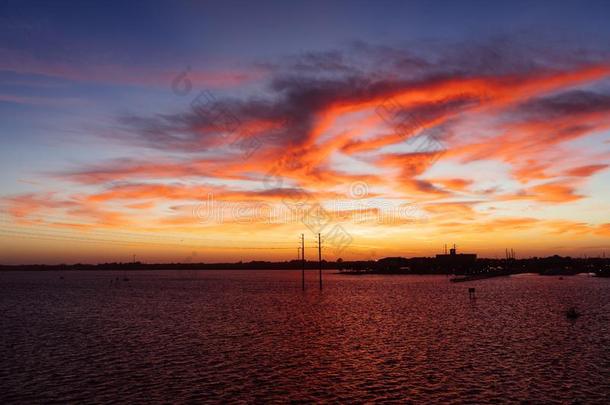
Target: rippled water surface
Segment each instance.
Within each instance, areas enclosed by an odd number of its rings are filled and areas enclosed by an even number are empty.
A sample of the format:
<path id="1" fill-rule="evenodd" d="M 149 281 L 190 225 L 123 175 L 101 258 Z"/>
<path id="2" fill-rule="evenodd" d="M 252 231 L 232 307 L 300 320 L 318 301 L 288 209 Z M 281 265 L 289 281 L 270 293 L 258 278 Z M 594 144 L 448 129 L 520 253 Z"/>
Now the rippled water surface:
<path id="1" fill-rule="evenodd" d="M 522 276 L 452 284 L 443 276 L 349 276 L 327 273 L 324 291 L 319 291 L 312 271 L 305 294 L 300 290 L 299 271 L 215 271 L 101 272 L 0 272 L 0 395 L 2 402 L 36 403 L 54 401 L 66 402 L 153 401 L 190 402 L 196 401 L 285 402 L 289 400 L 363 402 L 390 400 L 432 402 L 511 402 L 516 401 L 610 403 L 610 280 L 583 276 L 563 277 Z M 573 304 L 584 314 L 574 322 L 566 319 L 563 311 Z M 467 287 L 476 287 L 477 300 L 468 300 Z"/>

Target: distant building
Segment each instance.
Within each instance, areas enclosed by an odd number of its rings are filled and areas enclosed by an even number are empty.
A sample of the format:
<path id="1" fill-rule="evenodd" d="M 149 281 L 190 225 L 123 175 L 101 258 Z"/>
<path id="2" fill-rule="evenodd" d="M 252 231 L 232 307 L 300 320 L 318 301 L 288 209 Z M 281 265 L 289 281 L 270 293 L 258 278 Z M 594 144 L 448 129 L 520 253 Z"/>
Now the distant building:
<path id="1" fill-rule="evenodd" d="M 465 253 L 459 253 L 458 255 L 455 245 L 450 250 L 450 254 L 437 254 L 436 256 L 437 264 L 442 270 L 447 271 L 451 271 L 457 273 L 464 273 L 468 272 L 473 269 L 477 258 L 477 254 Z"/>
<path id="2" fill-rule="evenodd" d="M 401 257 L 386 257 L 376 261 L 375 267 L 378 272 L 389 273 L 403 272 L 408 271 L 409 265 L 409 260 L 405 258 Z"/>

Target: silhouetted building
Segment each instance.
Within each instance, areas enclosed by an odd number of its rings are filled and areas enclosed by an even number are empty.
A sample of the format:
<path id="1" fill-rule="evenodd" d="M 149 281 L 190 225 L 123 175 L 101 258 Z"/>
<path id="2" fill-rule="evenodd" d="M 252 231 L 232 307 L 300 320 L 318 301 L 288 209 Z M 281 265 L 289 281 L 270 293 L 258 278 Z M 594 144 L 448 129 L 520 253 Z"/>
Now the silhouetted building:
<path id="1" fill-rule="evenodd" d="M 374 266 L 376 272 L 381 273 L 407 273 L 409 270 L 409 260 L 403 257 L 386 257 L 376 261 Z"/>
<path id="2" fill-rule="evenodd" d="M 437 264 L 442 270 L 446 271 L 450 271 L 456 273 L 466 273 L 471 271 L 474 267 L 475 263 L 477 259 L 477 255 L 468 253 L 457 253 L 455 246 L 450 249 L 450 254 L 437 254 L 436 256 Z"/>

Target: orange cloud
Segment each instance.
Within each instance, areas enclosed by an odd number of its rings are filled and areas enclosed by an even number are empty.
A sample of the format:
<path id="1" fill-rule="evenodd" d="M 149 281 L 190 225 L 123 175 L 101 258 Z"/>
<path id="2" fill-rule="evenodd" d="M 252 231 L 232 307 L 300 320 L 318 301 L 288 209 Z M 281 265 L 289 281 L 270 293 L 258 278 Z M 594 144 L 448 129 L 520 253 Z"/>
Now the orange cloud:
<path id="1" fill-rule="evenodd" d="M 576 193 L 574 189 L 569 185 L 557 183 L 547 183 L 530 188 L 528 191 L 532 193 L 533 197 L 538 201 L 556 203 L 562 203 L 574 201 L 583 198 L 583 196 Z"/>
<path id="2" fill-rule="evenodd" d="M 598 234 L 605 237 L 610 237 L 610 223 L 603 223 L 605 224 L 600 224 L 595 231 Z"/>
<path id="3" fill-rule="evenodd" d="M 440 178 L 436 179 L 431 179 L 432 182 L 441 184 L 444 188 L 449 189 L 456 191 L 463 191 L 467 189 L 472 185 L 473 185 L 474 181 L 470 179 L 456 178 Z"/>
<path id="4" fill-rule="evenodd" d="M 594 165 L 589 165 L 576 167 L 568 170 L 564 173 L 568 176 L 589 177 L 607 168 L 609 166 L 606 164 L 592 164 Z"/>

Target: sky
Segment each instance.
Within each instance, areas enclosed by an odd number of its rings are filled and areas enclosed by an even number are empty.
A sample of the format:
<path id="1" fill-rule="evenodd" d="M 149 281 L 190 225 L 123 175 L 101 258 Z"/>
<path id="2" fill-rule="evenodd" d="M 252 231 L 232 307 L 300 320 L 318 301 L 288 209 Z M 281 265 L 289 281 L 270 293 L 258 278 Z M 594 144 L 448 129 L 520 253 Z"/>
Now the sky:
<path id="1" fill-rule="evenodd" d="M 610 3 L 603 1 L 484 1 L 168 2 L 49 2 L 3 1 L 0 10 L 0 264 L 142 261 L 147 262 L 206 262 L 297 259 L 301 233 L 305 237 L 306 258 L 317 259 L 316 244 L 320 233 L 325 259 L 365 260 L 391 256 L 427 256 L 441 253 L 445 244 L 486 257 L 501 257 L 512 247 L 518 257 L 553 255 L 596 256 L 610 252 Z"/>

